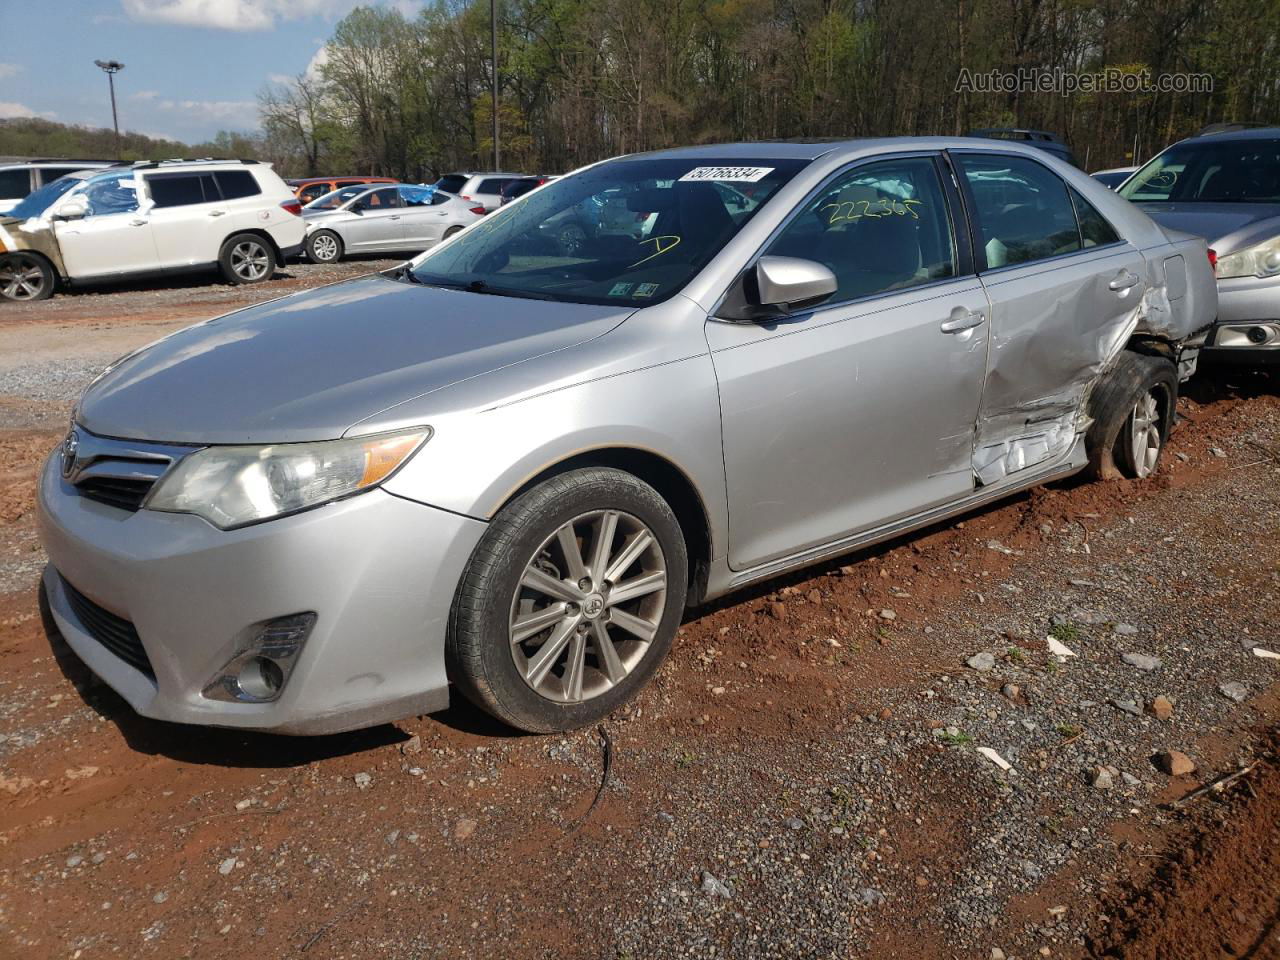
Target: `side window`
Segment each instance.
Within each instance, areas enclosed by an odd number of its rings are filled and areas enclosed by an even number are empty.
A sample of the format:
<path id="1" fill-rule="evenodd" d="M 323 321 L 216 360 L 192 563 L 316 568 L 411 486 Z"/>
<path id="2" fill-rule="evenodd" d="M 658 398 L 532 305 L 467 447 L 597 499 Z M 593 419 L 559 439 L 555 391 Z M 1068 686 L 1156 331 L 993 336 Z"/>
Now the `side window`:
<path id="1" fill-rule="evenodd" d="M 975 206 L 975 213 L 988 269 L 1030 262 L 1081 250 L 1080 234 L 1066 184 L 1048 169 L 1029 159 L 1013 156 L 958 154 L 954 157 L 965 174 Z"/>
<path id="2" fill-rule="evenodd" d="M 187 174 L 175 174 L 148 175 L 145 178 L 150 195 L 156 208 L 164 208 L 193 205 L 217 201 L 218 195 L 206 196 L 205 187 L 207 178 L 209 187 L 213 187 L 212 179 L 195 173 Z"/>
<path id="3" fill-rule="evenodd" d="M 374 209 L 383 209 L 400 206 L 399 194 L 396 188 L 377 189 L 363 199 L 363 207 Z"/>
<path id="4" fill-rule="evenodd" d="M 1070 193 L 1079 224 L 1081 237 L 1085 248 L 1110 244 L 1120 242 L 1120 237 L 1108 221 L 1086 200 L 1072 187 Z"/>
<path id="5" fill-rule="evenodd" d="M 957 271 L 953 231 L 936 165 L 929 156 L 877 162 L 854 168 L 809 202 L 765 252 L 771 255 L 795 257 L 822 262 L 837 276 L 838 288 L 831 301 L 841 301 L 896 290 L 955 276 Z"/>
<path id="6" fill-rule="evenodd" d="M 328 184 L 314 184 L 303 189 L 299 196 L 302 203 L 309 203 L 330 192 L 330 188 Z"/>
<path id="7" fill-rule="evenodd" d="M 257 181 L 249 171 L 220 171 L 212 174 L 224 200 L 235 200 L 260 195 L 262 191 Z M 320 193 L 315 196 L 323 195 Z"/>
<path id="8" fill-rule="evenodd" d="M 30 169 L 25 167 L 0 171 L 0 199 L 23 199 L 31 192 Z"/>
<path id="9" fill-rule="evenodd" d="M 367 181 L 357 180 L 340 180 L 335 183 L 333 189 L 342 189 L 351 186 L 359 186 L 364 185 Z"/>
<path id="10" fill-rule="evenodd" d="M 447 193 L 437 191 L 432 194 L 430 201 L 430 205 L 439 205 L 448 202 L 451 198 Z"/>
<path id="11" fill-rule="evenodd" d="M 500 194 L 502 190 L 510 181 L 509 179 L 503 179 L 491 178 L 482 181 L 476 191 L 481 194 Z"/>
<path id="12" fill-rule="evenodd" d="M 128 172 L 101 177 L 90 181 L 83 194 L 87 202 L 87 217 L 134 212 L 138 209 L 137 182 L 132 172 Z"/>
<path id="13" fill-rule="evenodd" d="M 435 187 L 419 186 L 400 186 L 398 191 L 404 206 L 412 207 L 417 206 L 427 206 L 432 204 L 435 191 Z"/>
<path id="14" fill-rule="evenodd" d="M 69 173 L 73 173 L 86 168 L 74 166 L 62 166 L 40 168 L 41 184 L 47 184 Z"/>

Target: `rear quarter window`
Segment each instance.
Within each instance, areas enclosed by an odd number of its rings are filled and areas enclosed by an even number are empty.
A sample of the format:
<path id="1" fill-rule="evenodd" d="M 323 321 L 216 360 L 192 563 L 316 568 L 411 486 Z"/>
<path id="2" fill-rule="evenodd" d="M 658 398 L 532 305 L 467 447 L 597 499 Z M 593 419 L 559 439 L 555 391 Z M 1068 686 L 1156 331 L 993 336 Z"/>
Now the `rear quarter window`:
<path id="1" fill-rule="evenodd" d="M 213 174 L 224 200 L 242 199 L 248 197 L 260 195 L 262 191 L 260 186 L 252 174 L 247 171 L 221 171 Z"/>
<path id="2" fill-rule="evenodd" d="M 207 174 L 189 173 L 152 174 L 145 178 L 151 198 L 157 208 L 165 208 L 214 202 L 220 199 L 211 176 Z"/>
<path id="3" fill-rule="evenodd" d="M 459 175 L 447 175 L 439 179 L 436 184 L 437 188 L 448 193 L 459 194 L 469 178 Z"/>
<path id="4" fill-rule="evenodd" d="M 503 188 L 511 181 L 507 179 L 493 178 L 482 180 L 476 192 L 484 194 L 500 194 Z"/>

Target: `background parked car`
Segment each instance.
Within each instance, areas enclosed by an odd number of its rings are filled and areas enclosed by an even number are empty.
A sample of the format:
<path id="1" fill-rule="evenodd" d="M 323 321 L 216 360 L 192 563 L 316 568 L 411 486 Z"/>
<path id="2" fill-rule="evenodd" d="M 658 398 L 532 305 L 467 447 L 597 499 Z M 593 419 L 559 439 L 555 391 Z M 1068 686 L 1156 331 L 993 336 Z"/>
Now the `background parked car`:
<path id="1" fill-rule="evenodd" d="M 1109 188 L 1115 190 L 1138 168 L 1134 166 L 1126 166 L 1097 171 L 1091 174 L 1093 178 Z"/>
<path id="2" fill-rule="evenodd" d="M 100 160 L 51 159 L 37 160 L 33 159 L 0 163 L 0 214 L 6 213 L 32 192 L 64 175 L 84 170 L 99 169 L 111 166 L 111 162 Z"/>
<path id="3" fill-rule="evenodd" d="M 1162 225 L 1204 237 L 1208 241 L 1218 283 L 1219 307 L 1217 323 L 1205 347 L 1205 357 L 1252 363 L 1280 363 L 1280 126 L 1200 135 L 1172 145 L 1131 176 L 1118 192 Z"/>
<path id="4" fill-rule="evenodd" d="M 400 251 L 417 253 L 423 251 L 480 219 L 486 213 L 483 207 L 429 186 L 401 185 L 369 189 L 347 188 L 316 201 L 303 210 L 307 233 L 304 249 L 309 260 L 318 263 L 336 262 L 348 254 Z"/>
<path id="5" fill-rule="evenodd" d="M 531 176 L 509 181 L 502 189 L 500 195 L 500 203 L 504 205 L 548 182 L 558 179 L 557 177 L 539 176 Z"/>
<path id="6" fill-rule="evenodd" d="M 1049 153 L 1073 165 L 1077 165 L 1073 153 L 1059 135 L 1048 131 L 1019 128 L 988 128 L 971 131 L 968 135 L 974 137 L 1007 140 L 1023 143 Z"/>
<path id="7" fill-rule="evenodd" d="M 347 187 L 381 183 L 397 183 L 394 178 L 368 176 L 346 176 L 344 177 L 328 177 L 296 179 L 286 181 L 295 192 L 301 203 L 305 205 L 333 191 Z"/>
<path id="8" fill-rule="evenodd" d="M 137 275 L 219 269 L 228 282 L 253 283 L 271 278 L 277 264 L 300 251 L 304 235 L 300 204 L 284 182 L 268 166 L 252 161 L 164 161 L 69 174 L 35 191 L 0 220 L 0 296 L 15 300 L 41 300 L 51 295 L 58 282 L 71 284 Z"/>
<path id="9" fill-rule="evenodd" d="M 433 185 L 448 193 L 454 194 L 467 201 L 476 201 L 488 211 L 493 211 L 501 205 L 501 191 L 513 180 L 526 179 L 527 174 L 492 172 L 485 173 L 468 172 L 446 174 Z"/>

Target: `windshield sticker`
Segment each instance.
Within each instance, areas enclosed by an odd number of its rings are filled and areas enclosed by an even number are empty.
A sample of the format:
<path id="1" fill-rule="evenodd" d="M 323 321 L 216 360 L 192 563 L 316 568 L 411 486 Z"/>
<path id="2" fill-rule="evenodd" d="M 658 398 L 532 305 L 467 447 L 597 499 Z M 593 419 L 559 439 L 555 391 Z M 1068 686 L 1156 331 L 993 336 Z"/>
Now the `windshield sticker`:
<path id="1" fill-rule="evenodd" d="M 641 283 L 636 285 L 634 297 L 639 298 L 647 298 L 652 296 L 659 288 L 659 284 L 655 283 Z"/>
<path id="2" fill-rule="evenodd" d="M 613 285 L 609 292 L 609 296 L 624 297 L 629 295 L 633 285 L 632 283 L 624 282 L 620 282 Z"/>
<path id="3" fill-rule="evenodd" d="M 713 167 L 698 167 L 691 170 L 679 178 L 681 182 L 704 182 L 708 181 L 727 182 L 739 182 L 754 183 L 759 181 L 772 172 L 775 168 L 736 166 L 717 166 Z"/>
<path id="4" fill-rule="evenodd" d="M 650 243 L 654 244 L 654 252 L 629 266 L 629 270 L 659 256 L 678 246 L 681 240 L 680 236 L 674 235 L 660 235 L 647 238 L 639 241 L 641 245 Z"/>

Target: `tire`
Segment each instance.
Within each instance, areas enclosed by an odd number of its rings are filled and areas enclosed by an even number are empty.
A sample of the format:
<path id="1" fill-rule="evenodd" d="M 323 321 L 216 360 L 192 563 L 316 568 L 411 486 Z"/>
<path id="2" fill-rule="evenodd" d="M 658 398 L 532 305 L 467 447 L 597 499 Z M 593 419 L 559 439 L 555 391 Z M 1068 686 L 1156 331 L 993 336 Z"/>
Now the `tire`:
<path id="1" fill-rule="evenodd" d="M 442 240 L 447 240 L 454 236 L 458 233 L 462 231 L 463 227 L 461 226 L 455 225 L 448 228 L 443 235 Z"/>
<path id="2" fill-rule="evenodd" d="M 561 255 L 568 257 L 574 256 L 587 244 L 588 238 L 586 232 L 579 224 L 571 223 L 561 229 L 557 238 L 557 242 Z"/>
<path id="3" fill-rule="evenodd" d="M 318 230 L 307 238 L 305 249 L 307 259 L 316 264 L 326 264 L 335 263 L 341 260 L 345 252 L 343 241 L 339 235 L 329 230 Z"/>
<path id="4" fill-rule="evenodd" d="M 274 274 L 277 262 L 275 253 L 271 243 L 259 235 L 248 233 L 232 235 L 222 246 L 218 261 L 221 272 L 227 281 L 234 284 L 249 284 L 269 280 Z"/>
<path id="5" fill-rule="evenodd" d="M 688 564 L 683 533 L 670 507 L 650 485 L 615 468 L 582 468 L 552 477 L 518 497 L 497 514 L 471 557 L 456 594 L 449 625 L 447 651 L 450 676 L 460 691 L 478 706 L 514 728 L 541 733 L 565 731 L 598 721 L 634 696 L 649 681 L 665 657 L 681 621 L 686 598 Z M 609 527 L 613 517 L 605 563 L 598 560 L 595 547 Z M 575 544 L 581 566 L 576 567 L 564 544 Z M 606 570 L 617 578 L 617 586 L 602 582 Z M 617 600 L 624 585 L 632 595 Z"/>
<path id="6" fill-rule="evenodd" d="M 1178 392 L 1177 368 L 1169 359 L 1127 351 L 1121 353 L 1112 367 L 1095 387 L 1088 403 L 1093 422 L 1086 435 L 1090 474 L 1097 479 L 1145 478 L 1155 474 L 1170 430 Z"/>
<path id="7" fill-rule="evenodd" d="M 41 256 L 23 252 L 0 256 L 0 299 L 18 302 L 32 302 L 45 300 L 51 297 L 56 286 L 56 276 L 50 263 Z"/>

